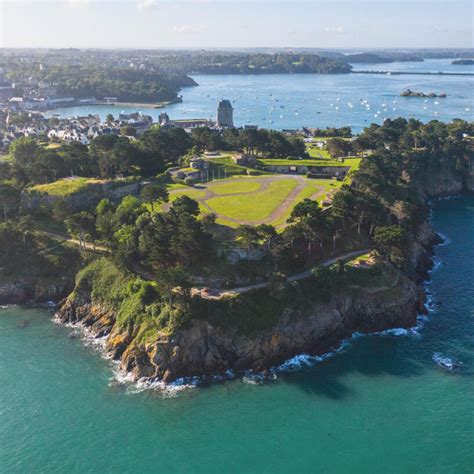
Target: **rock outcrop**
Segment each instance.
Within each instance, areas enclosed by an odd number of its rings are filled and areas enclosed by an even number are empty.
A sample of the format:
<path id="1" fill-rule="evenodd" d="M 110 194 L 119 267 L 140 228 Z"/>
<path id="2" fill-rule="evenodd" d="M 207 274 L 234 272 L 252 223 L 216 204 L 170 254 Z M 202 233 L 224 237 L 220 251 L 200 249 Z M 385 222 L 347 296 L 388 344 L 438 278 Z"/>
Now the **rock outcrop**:
<path id="1" fill-rule="evenodd" d="M 63 277 L 54 282 L 49 281 L 38 278 L 25 278 L 5 283 L 0 282 L 0 305 L 9 304 L 23 304 L 31 301 L 41 303 L 52 301 L 56 302 L 62 299 L 70 293 L 74 287 L 74 282 L 72 278 Z"/>
<path id="2" fill-rule="evenodd" d="M 365 287 L 350 289 L 345 293 L 334 295 L 328 303 L 309 303 L 303 306 L 297 304 L 283 307 L 277 323 L 271 328 L 249 335 L 243 335 L 236 331 L 214 326 L 207 321 L 199 319 L 191 320 L 189 324 L 171 335 L 158 333 L 154 341 L 145 344 L 135 343 L 135 332 L 133 328 L 117 329 L 115 325 L 116 316 L 113 311 L 93 301 L 88 293 L 78 295 L 76 289 L 74 299 L 70 298 L 65 301 L 57 314 L 57 318 L 64 323 L 79 323 L 97 337 L 108 336 L 105 348 L 108 355 L 120 362 L 121 367 L 135 378 L 150 377 L 171 381 L 179 377 L 222 373 L 230 369 L 237 372 L 245 370 L 263 371 L 302 352 L 317 354 L 325 352 L 342 340 L 357 331 L 367 333 L 398 327 L 408 328 L 416 324 L 416 316 L 423 308 L 424 295 L 417 285 L 397 270 L 393 269 L 395 275 L 391 284 L 379 287 Z M 420 242 L 419 252 L 423 253 L 424 243 Z"/>
<path id="3" fill-rule="evenodd" d="M 432 98 L 445 98 L 447 97 L 446 93 L 441 93 L 437 94 L 433 92 L 429 93 L 425 93 L 420 91 L 412 91 L 411 89 L 407 89 L 399 94 L 402 97 L 411 97 Z"/>

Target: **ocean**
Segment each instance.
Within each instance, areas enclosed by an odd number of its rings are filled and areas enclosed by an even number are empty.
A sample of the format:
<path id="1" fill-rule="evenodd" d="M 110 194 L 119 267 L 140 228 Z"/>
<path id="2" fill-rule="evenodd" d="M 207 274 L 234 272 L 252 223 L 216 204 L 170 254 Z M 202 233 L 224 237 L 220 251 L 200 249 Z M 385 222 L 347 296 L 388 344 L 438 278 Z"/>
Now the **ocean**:
<path id="1" fill-rule="evenodd" d="M 114 365 L 101 357 L 96 348 L 77 337 L 67 337 L 75 330 L 53 323 L 53 310 L 39 307 L 5 307 L 0 310 L 0 473 L 221 473 L 439 473 L 468 474 L 474 469 L 474 293 L 472 283 L 474 279 L 474 196 L 465 196 L 433 202 L 432 224 L 445 238 L 445 244 L 436 247 L 436 263 L 426 287 L 430 297 L 430 314 L 412 331 L 401 330 L 379 335 L 354 337 L 342 350 L 323 360 L 290 365 L 292 370 L 280 372 L 270 380 L 237 379 L 205 386 L 145 390 L 117 380 Z"/>

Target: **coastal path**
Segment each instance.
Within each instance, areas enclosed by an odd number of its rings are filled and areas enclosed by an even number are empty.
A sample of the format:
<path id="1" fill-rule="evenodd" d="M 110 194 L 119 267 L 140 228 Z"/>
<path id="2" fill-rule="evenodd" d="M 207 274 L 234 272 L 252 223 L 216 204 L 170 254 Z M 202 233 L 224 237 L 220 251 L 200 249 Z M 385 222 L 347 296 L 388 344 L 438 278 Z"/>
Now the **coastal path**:
<path id="1" fill-rule="evenodd" d="M 253 290 L 267 288 L 271 282 L 264 282 L 236 288 L 223 290 L 212 289 L 206 292 L 203 288 L 193 288 L 193 294 L 199 294 L 202 298 L 209 299 L 220 299 L 226 296 L 233 296 L 248 292 Z M 365 249 L 346 253 L 325 261 L 320 264 L 327 267 L 341 260 L 352 259 L 367 253 L 372 249 Z M 305 271 L 292 275 L 287 278 L 287 282 L 289 283 L 309 278 L 312 274 L 312 270 L 305 270 Z"/>

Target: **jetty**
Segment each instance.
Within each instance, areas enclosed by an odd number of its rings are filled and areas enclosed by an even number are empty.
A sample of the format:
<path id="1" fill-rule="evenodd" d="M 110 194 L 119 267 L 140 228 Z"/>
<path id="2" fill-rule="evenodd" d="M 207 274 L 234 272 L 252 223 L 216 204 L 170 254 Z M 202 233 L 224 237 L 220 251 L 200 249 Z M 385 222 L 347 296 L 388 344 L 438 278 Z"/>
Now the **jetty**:
<path id="1" fill-rule="evenodd" d="M 389 71 L 361 70 L 359 71 L 351 71 L 351 74 L 366 74 L 389 75 L 424 75 L 437 76 L 441 75 L 448 76 L 474 76 L 474 73 L 464 72 L 445 72 L 441 71 L 437 72 L 421 71 Z"/>

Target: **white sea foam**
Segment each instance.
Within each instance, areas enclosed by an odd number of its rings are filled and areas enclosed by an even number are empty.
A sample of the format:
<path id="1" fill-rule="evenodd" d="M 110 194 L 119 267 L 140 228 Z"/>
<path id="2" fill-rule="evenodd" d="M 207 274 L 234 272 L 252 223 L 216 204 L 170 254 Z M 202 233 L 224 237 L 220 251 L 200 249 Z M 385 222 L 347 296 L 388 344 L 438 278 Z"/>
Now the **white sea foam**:
<path id="1" fill-rule="evenodd" d="M 439 352 L 435 352 L 432 357 L 433 361 L 440 367 L 446 370 L 451 371 L 452 371 L 459 367 L 460 363 L 453 358 L 448 357 L 444 355 Z"/>
<path id="2" fill-rule="evenodd" d="M 270 373 L 289 372 L 297 371 L 306 368 L 312 367 L 317 363 L 324 361 L 335 356 L 336 354 L 344 352 L 351 344 L 349 339 L 344 339 L 337 348 L 320 355 L 315 356 L 304 353 L 295 356 L 289 359 L 278 366 L 274 367 L 270 370 Z M 351 339 L 356 339 L 364 335 L 356 332 L 352 335 Z"/>
<path id="3" fill-rule="evenodd" d="M 261 384 L 265 382 L 265 377 L 262 375 L 257 375 L 249 374 L 251 375 L 246 375 L 242 378 L 242 382 L 251 385 L 257 385 Z"/>
<path id="4" fill-rule="evenodd" d="M 443 263 L 439 258 L 435 257 L 433 259 L 433 266 L 428 272 L 430 275 L 439 270 L 443 265 Z"/>
<path id="5" fill-rule="evenodd" d="M 39 304 L 39 306 L 50 309 L 53 309 L 57 307 L 57 305 L 54 301 L 50 300 L 51 301 L 44 302 Z"/>
<path id="6" fill-rule="evenodd" d="M 437 244 L 437 246 L 443 247 L 441 246 L 446 246 L 452 243 L 451 239 L 442 233 L 438 231 L 437 230 L 437 234 L 441 237 L 442 241 L 441 243 Z"/>

